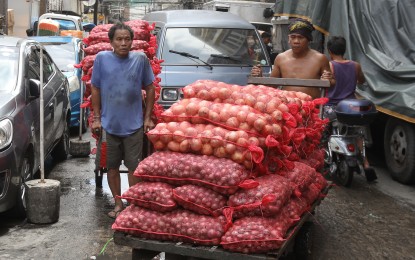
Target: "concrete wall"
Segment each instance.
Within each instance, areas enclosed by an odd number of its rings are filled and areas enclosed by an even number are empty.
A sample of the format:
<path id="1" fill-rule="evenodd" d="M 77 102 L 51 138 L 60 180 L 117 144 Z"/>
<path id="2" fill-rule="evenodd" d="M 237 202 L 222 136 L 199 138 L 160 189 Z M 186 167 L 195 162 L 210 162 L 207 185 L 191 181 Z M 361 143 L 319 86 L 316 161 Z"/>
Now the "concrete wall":
<path id="1" fill-rule="evenodd" d="M 8 36 L 9 35 L 21 37 L 26 37 L 26 30 L 30 28 L 32 3 L 31 1 L 21 0 L 15 1 L 17 0 L 9 0 L 8 3 L 8 9 L 13 9 L 14 13 L 14 19 L 15 23 L 11 31 L 9 28 Z"/>

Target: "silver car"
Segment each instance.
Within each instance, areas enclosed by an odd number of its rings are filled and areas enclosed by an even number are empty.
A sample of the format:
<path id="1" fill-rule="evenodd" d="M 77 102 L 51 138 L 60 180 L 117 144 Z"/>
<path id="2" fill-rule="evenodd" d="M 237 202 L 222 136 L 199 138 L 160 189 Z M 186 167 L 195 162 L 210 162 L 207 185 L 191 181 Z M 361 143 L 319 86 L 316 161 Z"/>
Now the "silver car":
<path id="1" fill-rule="evenodd" d="M 24 182 L 33 178 L 34 174 L 38 171 L 40 163 L 40 73 L 41 45 L 36 41 L 5 36 L 0 36 L 0 165 L 0 213 L 14 208 L 17 215 L 24 216 L 26 210 L 24 198 L 25 192 Z M 43 65 L 44 129 L 44 143 L 45 155 L 50 155 L 57 160 L 67 159 L 69 143 L 69 136 L 70 106 L 68 81 L 52 60 L 47 52 L 43 48 Z"/>

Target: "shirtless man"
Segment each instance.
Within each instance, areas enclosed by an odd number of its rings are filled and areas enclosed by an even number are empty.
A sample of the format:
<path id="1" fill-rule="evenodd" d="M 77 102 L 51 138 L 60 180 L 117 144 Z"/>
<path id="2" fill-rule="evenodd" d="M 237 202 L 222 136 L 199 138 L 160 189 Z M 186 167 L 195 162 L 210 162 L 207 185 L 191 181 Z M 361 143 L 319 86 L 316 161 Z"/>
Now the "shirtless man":
<path id="1" fill-rule="evenodd" d="M 314 29 L 311 23 L 302 19 L 295 19 L 289 26 L 288 42 L 291 48 L 277 56 L 274 62 L 274 67 L 271 73 L 270 77 L 283 78 L 314 79 L 330 80 L 330 86 L 335 86 L 335 81 L 330 70 L 329 61 L 325 55 L 314 50 L 309 47 L 309 42 L 312 41 L 312 32 Z M 320 97 L 320 88 L 305 87 L 285 86 L 284 90 L 304 92 L 314 98 Z M 262 77 L 262 69 L 258 66 L 254 66 L 250 74 L 255 77 Z"/>

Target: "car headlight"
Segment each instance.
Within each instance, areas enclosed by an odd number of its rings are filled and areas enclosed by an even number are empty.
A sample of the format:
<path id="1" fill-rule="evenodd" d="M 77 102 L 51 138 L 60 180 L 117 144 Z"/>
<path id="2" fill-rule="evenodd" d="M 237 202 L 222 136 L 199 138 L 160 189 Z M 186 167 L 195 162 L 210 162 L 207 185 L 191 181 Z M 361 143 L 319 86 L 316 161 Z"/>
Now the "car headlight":
<path id="1" fill-rule="evenodd" d="M 13 136 L 13 128 L 12 123 L 9 119 L 5 119 L 1 121 L 0 122 L 0 150 L 5 148 L 9 145 L 11 144 Z"/>
<path id="2" fill-rule="evenodd" d="M 179 93 L 178 90 L 179 89 L 167 88 L 166 89 L 162 89 L 162 100 L 170 101 L 174 101 L 178 100 Z"/>

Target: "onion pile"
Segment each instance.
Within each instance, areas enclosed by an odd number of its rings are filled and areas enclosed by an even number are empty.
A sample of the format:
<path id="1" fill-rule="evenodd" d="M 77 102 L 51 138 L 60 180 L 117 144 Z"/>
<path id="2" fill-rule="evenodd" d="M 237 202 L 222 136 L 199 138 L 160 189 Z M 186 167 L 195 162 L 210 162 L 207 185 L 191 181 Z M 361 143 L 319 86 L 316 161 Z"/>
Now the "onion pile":
<path id="1" fill-rule="evenodd" d="M 232 207 L 234 211 L 234 218 L 240 218 L 246 216 L 274 216 L 280 212 L 290 198 L 292 191 L 288 180 L 282 176 L 276 175 L 269 175 L 256 178 L 256 180 L 259 184 L 257 187 L 249 189 L 241 189 L 229 197 L 228 206 Z"/>
<path id="2" fill-rule="evenodd" d="M 172 195 L 173 187 L 167 183 L 155 182 L 140 182 L 131 187 L 119 197 L 123 199 L 126 199 L 129 203 L 149 209 L 161 212 L 173 211 L 172 210 L 178 207 L 173 197 L 173 193 Z"/>
<path id="3" fill-rule="evenodd" d="M 284 236 L 289 227 L 294 223 L 287 215 L 280 214 L 273 218 L 253 217 L 246 217 L 235 221 L 235 223 L 229 229 L 222 238 L 221 245 L 226 249 L 232 251 L 246 253 L 263 253 L 280 248 L 285 239 Z"/>
<path id="4" fill-rule="evenodd" d="M 184 208 L 192 211 L 199 214 L 206 215 L 218 216 L 222 214 L 222 209 L 226 206 L 227 202 L 227 198 L 221 194 L 217 193 L 210 189 L 204 187 L 192 185 L 183 185 L 185 186 L 178 187 L 173 190 L 173 197 L 176 202 Z"/>
<path id="5" fill-rule="evenodd" d="M 91 45 L 85 48 L 84 49 L 85 54 L 88 55 L 94 55 L 101 51 L 106 50 L 111 50 L 113 49 L 111 44 L 108 42 L 98 42 L 98 43 Z M 143 50 L 149 48 L 149 46 L 148 42 L 140 40 L 133 40 L 131 50 Z"/>
<path id="6" fill-rule="evenodd" d="M 193 124 L 185 121 L 183 122 L 177 122 L 161 123 L 157 124 L 155 128 L 151 130 L 147 133 L 148 139 L 153 143 L 155 150 L 169 150 L 175 152 L 200 154 L 203 155 L 212 155 L 219 158 L 227 158 L 237 163 L 242 164 L 248 169 L 252 169 L 254 163 L 258 163 L 262 160 L 263 154 L 263 150 L 259 147 L 265 143 L 265 138 L 250 137 L 246 132 L 241 130 L 237 131 L 232 131 L 216 126 L 209 124 Z"/>
<path id="7" fill-rule="evenodd" d="M 166 152 L 155 152 L 148 157 L 141 161 L 134 173 L 134 175 L 143 180 L 156 181 L 162 181 L 176 185 L 195 184 L 209 188 L 223 194 L 233 194 L 245 180 L 251 177 L 251 173 L 242 166 L 230 160 L 222 158 L 218 158 L 213 156 L 200 156 L 193 154 L 186 154 L 164 151 Z"/>
<path id="8" fill-rule="evenodd" d="M 311 205 L 320 195 L 320 189 L 317 184 L 312 183 L 303 191 L 303 195 L 302 196 L 309 205 Z"/>
<path id="9" fill-rule="evenodd" d="M 206 80 L 201 80 L 187 86 L 183 89 L 185 97 L 160 115 L 162 120 L 147 135 L 157 152 L 142 160 L 133 174 L 143 181 L 168 183 L 173 186 L 172 195 L 178 208 L 169 212 L 162 213 L 137 207 L 133 205 L 117 218 L 113 228 L 144 238 L 190 242 L 198 244 L 221 245 L 227 250 L 246 253 L 260 253 L 278 249 L 287 237 L 287 230 L 300 219 L 320 195 L 321 190 L 327 186 L 327 182 L 318 171 L 321 166 L 324 155 L 318 148 L 320 135 L 325 122 L 319 119 L 316 105 L 323 100 L 312 100 L 308 95 L 298 92 L 283 91 L 263 86 L 241 86 Z M 172 194 L 164 194 L 170 199 Z"/>
<path id="10" fill-rule="evenodd" d="M 301 92 L 280 90 L 260 85 L 256 85 L 238 86 L 210 80 L 200 80 L 188 85 L 183 89 L 184 97 L 187 99 L 197 98 L 216 103 L 223 103 L 242 106 L 246 105 L 276 120 L 281 129 L 280 135 L 272 136 L 280 143 L 273 147 L 268 146 L 268 152 L 263 163 L 268 169 L 273 163 L 276 167 L 274 172 L 282 168 L 290 168 L 293 166 L 287 164 L 285 160 L 293 161 L 297 161 L 302 158 L 307 160 L 310 154 L 319 147 L 322 132 L 327 122 L 319 118 L 319 110 L 315 107 L 328 101 L 326 98 L 312 100 L 310 96 Z M 288 145 L 292 147 L 290 154 L 283 154 L 279 150 L 281 145 Z M 274 164 L 276 159 L 280 163 Z M 271 127 L 268 123 L 267 128 Z"/>
<path id="11" fill-rule="evenodd" d="M 269 135 L 278 136 L 282 133 L 281 125 L 277 122 L 282 119 L 282 112 L 275 110 L 274 117 L 270 115 L 262 113 L 247 105 L 234 105 L 226 103 L 216 103 L 196 98 L 192 98 L 188 99 L 182 99 L 181 101 L 174 104 L 161 115 L 164 121 L 168 122 L 185 120 L 195 124 L 200 123 L 210 123 L 231 130 L 242 130 L 252 135 L 259 136 L 267 136 Z"/>
<path id="12" fill-rule="evenodd" d="M 226 223 L 224 216 L 217 218 L 193 213 L 189 211 L 177 209 L 171 212 L 162 213 L 145 209 L 134 205 L 130 205 L 119 214 L 112 226 L 112 229 L 124 232 L 141 237 L 150 239 L 175 241 L 195 243 L 202 245 L 218 245 L 225 231 Z"/>
<path id="13" fill-rule="evenodd" d="M 307 211 L 310 207 L 305 198 L 303 197 L 297 198 L 299 197 L 291 197 L 290 199 L 283 208 L 281 214 L 286 214 L 290 219 L 295 220 L 299 220 L 303 213 Z"/>
<path id="14" fill-rule="evenodd" d="M 294 162 L 295 167 L 291 170 L 285 171 L 280 171 L 276 174 L 283 176 L 287 178 L 291 181 L 293 188 L 293 189 L 297 190 L 297 193 L 302 191 L 309 187 L 309 186 L 316 178 L 316 173 L 315 169 L 303 163 L 299 162 Z"/>

